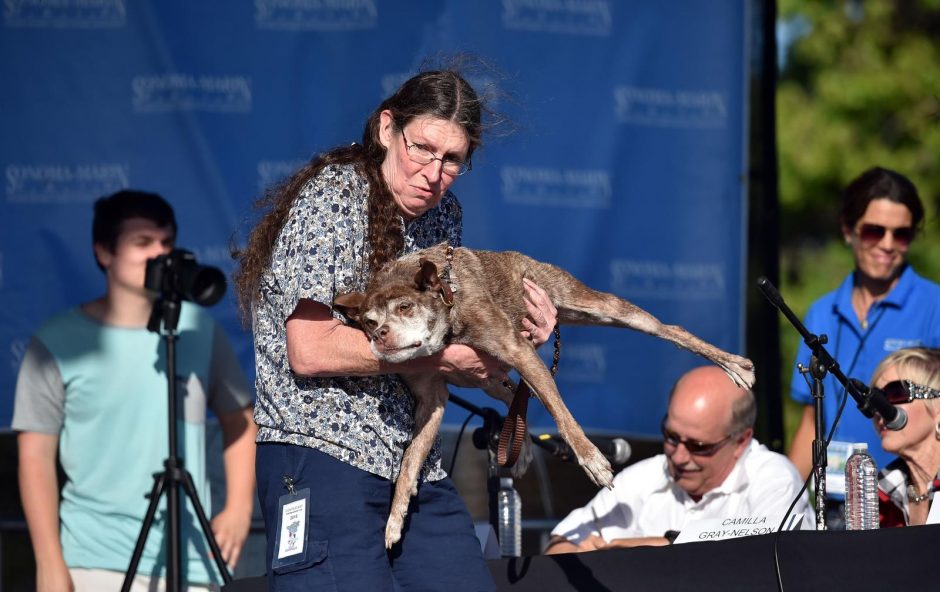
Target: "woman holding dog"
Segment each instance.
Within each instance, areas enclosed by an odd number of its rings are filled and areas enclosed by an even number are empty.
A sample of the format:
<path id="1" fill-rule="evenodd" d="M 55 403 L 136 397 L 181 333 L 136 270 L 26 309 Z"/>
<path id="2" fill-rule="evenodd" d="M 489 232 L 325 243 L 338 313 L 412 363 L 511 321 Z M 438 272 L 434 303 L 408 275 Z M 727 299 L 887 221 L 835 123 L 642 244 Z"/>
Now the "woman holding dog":
<path id="1" fill-rule="evenodd" d="M 452 384 L 475 387 L 506 379 L 506 370 L 495 358 L 462 345 L 451 345 L 435 355 L 399 365 L 377 361 L 364 334 L 331 309 L 332 300 L 341 293 L 364 290 L 371 273 L 399 255 L 446 241 L 455 246 L 461 244 L 461 208 L 450 188 L 459 176 L 470 171 L 472 154 L 481 144 L 484 104 L 473 88 L 454 69 L 418 73 L 375 109 L 367 121 L 361 143 L 320 154 L 262 200 L 267 209 L 240 255 L 236 283 L 242 311 L 252 319 L 257 365 L 258 487 L 267 529 L 270 589 L 363 590 L 421 589 L 490 590 L 494 588 L 466 507 L 443 470 L 438 440 L 423 468 L 417 495 L 412 499 L 402 541 L 386 552 L 383 534 L 402 454 L 412 435 L 412 399 L 397 373 L 441 372 Z M 296 499 L 309 489 L 306 547 L 301 560 L 284 561 L 285 553 L 274 545 L 286 527 L 278 500 L 294 491 Z M 526 286 L 530 317 L 523 325 L 535 344 L 547 342 L 555 322 L 555 309 L 537 286 Z"/>
<path id="2" fill-rule="evenodd" d="M 919 346 L 937 347 L 940 343 L 940 286 L 917 275 L 906 260 L 906 253 L 922 224 L 924 208 L 914 184 L 902 174 L 876 166 L 864 172 L 844 189 L 841 217 L 842 235 L 854 254 L 855 268 L 836 290 L 817 300 L 806 315 L 805 325 L 812 333 L 828 335 L 826 347 L 846 376 L 867 380 L 887 353 L 906 347 Z M 805 405 L 789 456 L 803 476 L 809 475 L 812 467 L 812 443 L 815 431 L 813 401 L 807 379 L 795 369 L 791 383 L 791 398 Z M 832 439 L 844 443 L 866 442 L 878 465 L 883 467 L 890 458 L 871 429 L 869 421 L 849 401 Z M 845 393 L 844 388 L 830 375 L 824 382 L 824 425 L 829 431 Z M 807 367 L 810 361 L 810 350 L 803 343 L 795 360 Z"/>

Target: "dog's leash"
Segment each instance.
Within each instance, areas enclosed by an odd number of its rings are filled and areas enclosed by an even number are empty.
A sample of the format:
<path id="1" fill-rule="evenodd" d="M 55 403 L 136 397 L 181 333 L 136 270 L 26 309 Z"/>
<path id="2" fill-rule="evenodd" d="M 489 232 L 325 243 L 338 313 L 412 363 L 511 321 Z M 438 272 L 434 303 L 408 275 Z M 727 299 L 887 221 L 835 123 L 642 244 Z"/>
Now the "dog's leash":
<path id="1" fill-rule="evenodd" d="M 513 466 L 520 455 L 525 439 L 528 435 L 526 419 L 528 400 L 532 393 L 531 388 L 524 380 L 520 380 L 517 387 L 507 415 L 503 423 L 498 441 L 497 454 L 497 459 L 500 466 L 507 467 Z M 561 337 L 557 322 L 553 330 L 555 336 L 553 362 L 550 372 L 552 377 L 556 375 L 560 357 Z"/>

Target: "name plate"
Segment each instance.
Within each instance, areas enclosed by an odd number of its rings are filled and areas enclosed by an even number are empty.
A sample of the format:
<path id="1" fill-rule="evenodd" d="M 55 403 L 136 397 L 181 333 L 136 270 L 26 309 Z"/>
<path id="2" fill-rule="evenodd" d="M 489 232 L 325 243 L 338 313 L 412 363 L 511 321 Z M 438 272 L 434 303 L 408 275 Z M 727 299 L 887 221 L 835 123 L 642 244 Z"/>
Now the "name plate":
<path id="1" fill-rule="evenodd" d="M 771 516 L 745 516 L 703 519 L 692 521 L 686 525 L 674 542 L 675 544 L 693 542 L 721 540 L 772 533 L 780 526 L 782 515 L 775 515 Z M 799 530 L 804 517 L 800 514 L 795 514 L 788 517 L 782 530 Z"/>

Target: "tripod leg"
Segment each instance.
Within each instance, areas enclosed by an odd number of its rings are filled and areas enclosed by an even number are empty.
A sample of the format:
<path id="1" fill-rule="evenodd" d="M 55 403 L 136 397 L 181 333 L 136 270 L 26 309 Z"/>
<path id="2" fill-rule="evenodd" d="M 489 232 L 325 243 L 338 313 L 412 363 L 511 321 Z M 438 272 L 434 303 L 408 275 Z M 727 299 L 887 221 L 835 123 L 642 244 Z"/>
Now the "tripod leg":
<path id="1" fill-rule="evenodd" d="M 187 496 L 191 501 L 195 511 L 205 538 L 208 543 L 219 571 L 225 584 L 231 583 L 232 578 L 224 561 L 222 555 L 220 548 L 212 532 L 211 525 L 199 501 L 192 478 L 189 472 L 184 470 L 182 473 L 182 482 Z"/>
<path id="2" fill-rule="evenodd" d="M 121 592 L 129 592 L 139 564 L 150 529 L 152 525 L 161 496 L 164 493 L 167 481 L 167 476 L 166 472 L 154 473 L 154 484 L 150 494 L 150 501 L 134 551 L 123 582 Z"/>

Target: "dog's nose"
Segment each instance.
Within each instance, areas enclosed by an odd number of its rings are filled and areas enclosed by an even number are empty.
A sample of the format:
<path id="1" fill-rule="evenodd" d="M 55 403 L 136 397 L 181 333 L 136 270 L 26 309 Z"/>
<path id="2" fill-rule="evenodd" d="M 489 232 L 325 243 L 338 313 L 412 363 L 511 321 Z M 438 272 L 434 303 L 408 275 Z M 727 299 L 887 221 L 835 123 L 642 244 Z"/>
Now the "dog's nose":
<path id="1" fill-rule="evenodd" d="M 389 331 L 388 326 L 382 325 L 374 331 L 374 338 L 379 340 L 384 343 L 386 337 Z"/>

